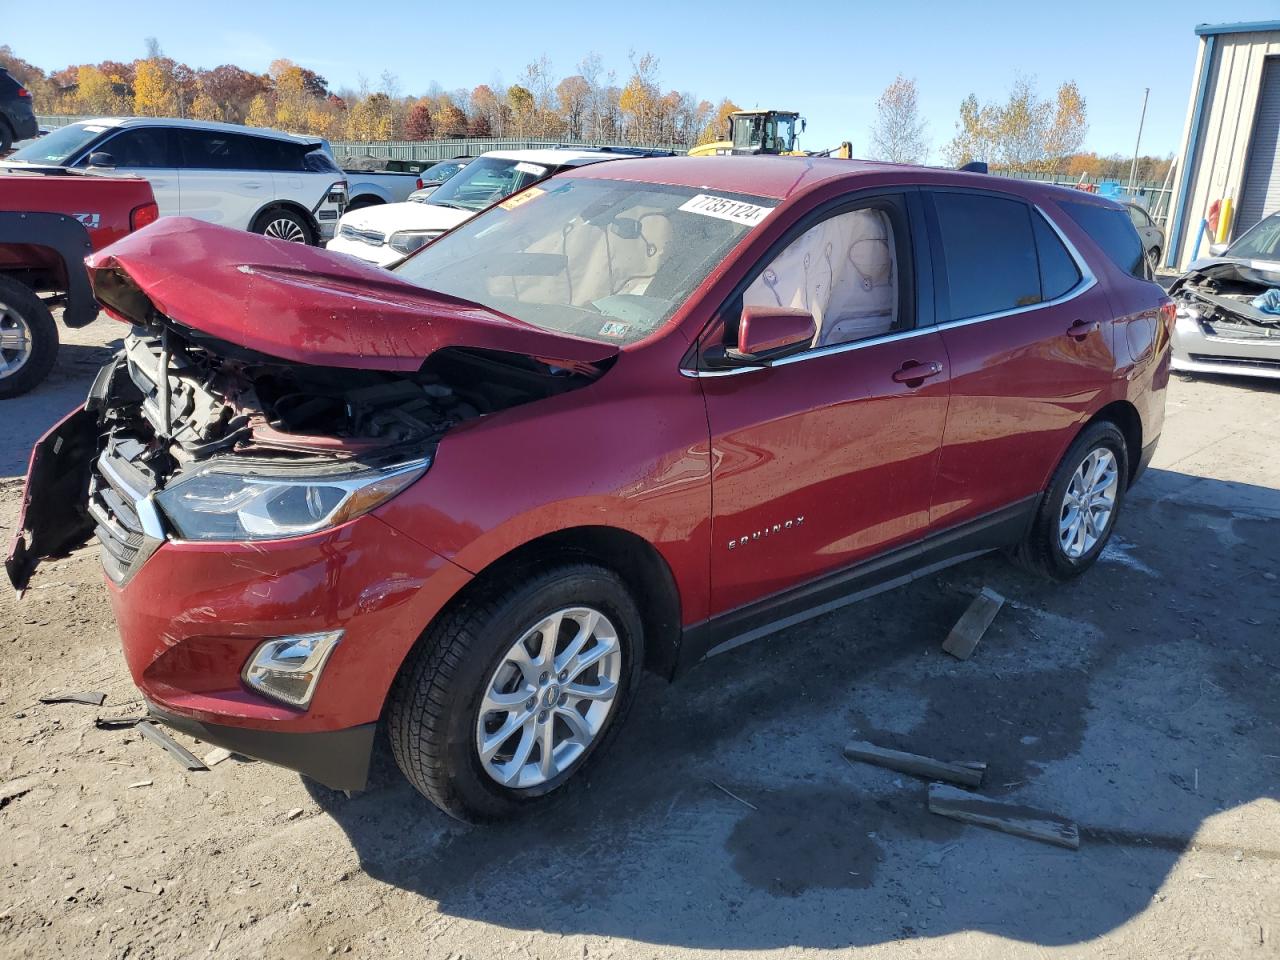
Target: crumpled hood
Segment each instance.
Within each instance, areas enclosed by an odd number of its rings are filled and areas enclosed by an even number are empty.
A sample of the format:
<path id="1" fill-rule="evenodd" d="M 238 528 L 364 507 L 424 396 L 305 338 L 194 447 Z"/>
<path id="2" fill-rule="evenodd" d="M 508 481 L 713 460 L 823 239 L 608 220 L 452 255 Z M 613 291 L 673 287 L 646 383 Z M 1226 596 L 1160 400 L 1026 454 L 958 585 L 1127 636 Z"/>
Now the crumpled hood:
<path id="1" fill-rule="evenodd" d="M 145 323 L 149 305 L 174 322 L 206 335 L 277 358 L 314 365 L 400 371 L 415 371 L 432 352 L 452 346 L 511 352 L 563 364 L 600 362 L 617 355 L 617 347 L 540 329 L 475 303 L 436 293 L 409 283 L 380 268 L 340 254 L 179 217 L 166 217 L 90 256 L 86 261 L 98 301 L 131 322 Z"/>

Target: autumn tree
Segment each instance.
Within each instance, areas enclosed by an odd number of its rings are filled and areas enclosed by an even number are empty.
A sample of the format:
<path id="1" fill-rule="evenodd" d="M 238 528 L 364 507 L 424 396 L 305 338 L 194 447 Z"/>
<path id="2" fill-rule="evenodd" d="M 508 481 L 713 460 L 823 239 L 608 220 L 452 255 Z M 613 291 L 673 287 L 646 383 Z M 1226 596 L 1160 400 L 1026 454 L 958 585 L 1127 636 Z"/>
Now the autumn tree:
<path id="1" fill-rule="evenodd" d="M 266 93 L 270 88 L 270 78 L 244 70 L 237 66 L 225 64 L 211 69 L 198 71 L 196 79 L 201 95 L 205 96 L 215 104 L 219 115 L 216 119 L 239 123 L 244 123 L 255 96 Z"/>
<path id="2" fill-rule="evenodd" d="M 927 123 L 919 116 L 918 95 L 915 80 L 899 74 L 881 94 L 876 103 L 876 119 L 871 129 L 871 153 L 874 158 L 895 163 L 919 164 L 924 162 L 928 152 Z"/>
<path id="3" fill-rule="evenodd" d="M 419 101 L 408 112 L 405 125 L 405 135 L 407 139 L 422 141 L 430 139 L 434 130 L 430 105 L 423 101 Z"/>
<path id="4" fill-rule="evenodd" d="M 946 148 L 949 161 L 957 165 L 974 160 L 983 160 L 1011 170 L 1045 172 L 1061 168 L 1070 154 L 1077 152 L 1087 130 L 1086 104 L 1073 81 L 1060 85 L 1053 103 L 1038 97 L 1034 79 L 1017 77 L 1005 102 L 980 105 L 972 94 L 962 102 L 956 136 Z"/>
<path id="5" fill-rule="evenodd" d="M 568 135 L 573 138 L 580 138 L 584 136 L 584 123 L 592 92 L 587 80 L 580 73 L 562 79 L 556 88 L 556 95 L 561 115 L 565 121 Z"/>
<path id="6" fill-rule="evenodd" d="M 138 115 L 155 117 L 164 116 L 173 116 L 178 114 L 178 91 L 173 77 L 162 58 L 138 61 L 135 70 L 134 95 L 134 109 Z"/>
<path id="7" fill-rule="evenodd" d="M 529 134 L 532 121 L 535 110 L 535 101 L 533 95 L 527 88 L 518 84 L 514 84 L 507 89 L 506 96 L 506 104 L 510 109 L 517 136 L 525 136 Z"/>
<path id="8" fill-rule="evenodd" d="M 731 100 L 723 98 L 716 107 L 714 113 L 705 124 L 697 140 L 698 144 L 703 144 L 717 142 L 728 138 L 729 119 L 732 114 L 741 111 L 741 107 Z"/>
<path id="9" fill-rule="evenodd" d="M 273 106 L 265 93 L 260 93 L 254 96 L 246 113 L 245 124 L 250 126 L 265 127 L 272 126 L 276 120 Z"/>
<path id="10" fill-rule="evenodd" d="M 1051 167 L 1058 168 L 1072 155 L 1077 153 L 1083 144 L 1088 127 L 1086 103 L 1073 80 L 1059 86 L 1056 94 L 1052 117 L 1045 136 L 1045 154 Z"/>
<path id="11" fill-rule="evenodd" d="M 435 125 L 438 135 L 445 139 L 457 139 L 467 136 L 468 120 L 466 114 L 451 99 L 447 99 L 441 105 L 434 118 Z"/>
<path id="12" fill-rule="evenodd" d="M 97 66 L 85 65 L 77 68 L 77 79 L 76 98 L 78 109 L 83 112 L 100 116 L 132 112 L 123 82 L 106 74 Z"/>

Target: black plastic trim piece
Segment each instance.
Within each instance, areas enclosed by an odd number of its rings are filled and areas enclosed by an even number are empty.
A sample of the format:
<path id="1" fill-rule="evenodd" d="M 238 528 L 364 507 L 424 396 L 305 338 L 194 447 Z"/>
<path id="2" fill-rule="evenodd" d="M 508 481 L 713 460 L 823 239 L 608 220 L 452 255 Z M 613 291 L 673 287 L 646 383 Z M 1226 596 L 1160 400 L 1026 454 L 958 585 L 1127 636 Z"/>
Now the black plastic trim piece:
<path id="1" fill-rule="evenodd" d="M 755 639 L 930 574 L 951 565 L 1018 542 L 1026 534 L 1041 499 L 1039 494 L 1022 499 L 1008 506 L 794 588 L 685 628 L 676 673 L 682 674 L 703 659 L 727 651 Z"/>
<path id="2" fill-rule="evenodd" d="M 82 327 L 92 322 L 98 314 L 98 307 L 91 290 L 87 272 L 83 264 L 84 259 L 93 249 L 86 227 L 73 217 L 63 214 L 36 212 L 0 212 L 0 244 L 7 243 L 47 247 L 55 252 L 64 262 L 67 279 L 66 305 L 62 317 L 63 325 L 72 328 Z"/>
<path id="3" fill-rule="evenodd" d="M 339 730 L 313 733 L 293 733 L 237 727 L 203 722 L 168 712 L 147 701 L 148 712 L 151 717 L 178 731 L 240 754 L 294 770 L 332 789 L 345 790 L 362 790 L 366 786 L 377 724 L 373 722 Z"/>

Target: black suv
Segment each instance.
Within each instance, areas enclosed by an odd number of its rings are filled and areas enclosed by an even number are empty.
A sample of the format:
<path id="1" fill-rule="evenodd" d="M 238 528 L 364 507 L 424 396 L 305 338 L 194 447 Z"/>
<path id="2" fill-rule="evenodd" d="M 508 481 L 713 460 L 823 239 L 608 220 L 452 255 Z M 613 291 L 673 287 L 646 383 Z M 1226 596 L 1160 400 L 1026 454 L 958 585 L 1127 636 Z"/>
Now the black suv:
<path id="1" fill-rule="evenodd" d="M 4 68 L 0 68 L 0 155 L 7 153 L 14 142 L 34 137 L 39 133 L 30 92 L 8 73 Z"/>

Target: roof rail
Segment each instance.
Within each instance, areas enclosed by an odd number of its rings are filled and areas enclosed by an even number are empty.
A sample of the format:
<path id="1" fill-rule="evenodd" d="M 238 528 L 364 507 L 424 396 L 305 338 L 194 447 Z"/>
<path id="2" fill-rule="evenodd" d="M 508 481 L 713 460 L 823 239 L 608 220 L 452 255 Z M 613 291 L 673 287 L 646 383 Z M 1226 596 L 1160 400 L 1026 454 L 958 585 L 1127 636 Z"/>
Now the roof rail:
<path id="1" fill-rule="evenodd" d="M 957 168 L 961 172 L 967 172 L 983 174 L 987 174 L 989 171 L 987 162 L 982 161 L 971 161 Z"/>
<path id="2" fill-rule="evenodd" d="M 601 146 L 594 146 L 574 144 L 557 144 L 554 149 L 589 151 L 624 154 L 629 156 L 648 157 L 676 156 L 675 151 L 658 148 L 651 148 L 607 145 Z"/>

